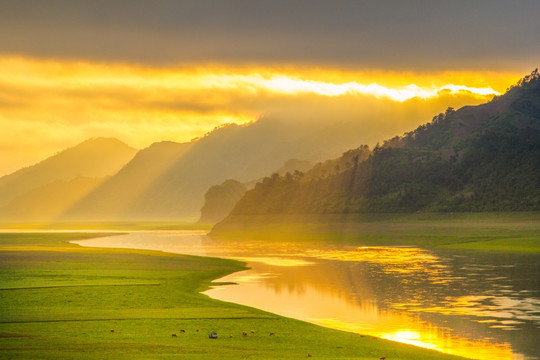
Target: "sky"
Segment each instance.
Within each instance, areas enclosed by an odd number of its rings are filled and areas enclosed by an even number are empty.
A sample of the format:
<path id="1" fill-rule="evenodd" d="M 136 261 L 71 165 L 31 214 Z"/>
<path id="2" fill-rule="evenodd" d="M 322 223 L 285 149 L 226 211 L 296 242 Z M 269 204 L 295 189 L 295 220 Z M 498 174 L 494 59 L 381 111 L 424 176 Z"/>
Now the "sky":
<path id="1" fill-rule="evenodd" d="M 497 95 L 538 66 L 540 54 L 537 38 L 540 33 L 540 1 L 458 1 L 317 1 L 216 1 L 54 1 L 0 1 L 0 176 L 32 164 L 62 149 L 96 136 L 116 137 L 134 147 L 141 148 L 160 140 L 189 141 L 224 123 L 246 123 L 270 116 L 296 121 L 359 121 L 370 135 L 358 140 L 369 145 L 412 129 L 448 107 L 482 103 Z"/>

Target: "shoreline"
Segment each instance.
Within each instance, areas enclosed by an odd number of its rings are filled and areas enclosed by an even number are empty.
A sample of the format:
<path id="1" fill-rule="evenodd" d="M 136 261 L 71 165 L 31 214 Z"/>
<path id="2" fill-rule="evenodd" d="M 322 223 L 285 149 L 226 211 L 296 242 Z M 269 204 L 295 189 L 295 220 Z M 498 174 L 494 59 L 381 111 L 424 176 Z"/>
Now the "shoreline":
<path id="1" fill-rule="evenodd" d="M 243 301 L 248 299 L 248 297 L 238 296 L 242 290 L 226 289 L 219 286 L 216 286 L 211 283 L 209 286 L 215 290 L 221 291 L 226 296 L 220 296 L 219 294 L 215 296 L 205 291 L 204 294 L 211 296 L 214 299 L 221 301 L 232 302 L 236 304 L 239 304 L 260 310 L 266 311 L 293 319 L 306 322 L 331 329 L 335 329 L 348 332 L 355 334 L 366 334 L 366 333 L 379 338 L 390 339 L 395 341 L 396 337 L 388 337 L 394 328 L 386 328 L 383 333 L 380 333 L 377 324 L 374 328 L 371 322 L 366 329 L 372 329 L 366 332 L 361 330 L 362 326 L 358 326 L 351 322 L 347 326 L 346 322 L 340 323 L 343 319 L 337 315 L 336 320 L 331 323 L 320 321 L 315 313 L 311 312 L 306 312 L 302 310 L 298 313 L 299 308 L 294 306 L 296 296 L 293 295 L 291 306 L 289 311 L 281 311 L 283 308 L 273 306 L 272 303 L 282 303 L 278 298 L 277 301 L 272 300 L 267 303 L 260 301 L 261 296 L 255 297 L 249 301 Z M 161 249 L 160 251 L 164 251 L 171 254 L 177 254 L 181 253 L 191 255 L 204 256 L 225 259 L 232 259 L 242 261 L 245 263 L 252 264 L 251 266 L 259 267 L 261 266 L 254 266 L 261 261 L 257 261 L 264 258 L 262 257 L 251 257 L 247 254 L 244 256 L 234 253 L 230 253 L 226 250 L 231 246 L 236 246 L 233 244 L 226 245 L 223 242 L 219 247 L 225 251 L 224 256 L 220 256 L 218 252 L 211 251 L 212 247 L 208 248 L 209 252 L 206 254 L 197 253 L 197 248 L 194 253 L 188 252 L 182 252 L 181 250 L 190 240 L 186 242 L 180 239 L 189 239 L 189 237 L 180 237 L 179 239 L 181 246 L 171 251 Z M 411 343 L 416 346 L 423 348 L 435 348 L 437 342 L 430 341 L 429 333 L 425 333 L 415 324 L 410 324 L 414 327 L 407 326 L 402 328 L 412 329 L 423 335 L 412 343 L 406 337 L 403 342 L 397 338 L 399 343 Z M 246 287 L 243 281 L 238 281 L 234 279 L 234 273 L 225 276 L 225 278 L 214 279 L 213 282 L 226 282 L 241 283 L 243 288 L 248 290 L 250 288 L 255 291 L 253 287 Z M 362 246 L 363 249 L 375 248 L 378 249 L 396 248 L 407 249 L 411 249 L 411 246 L 397 245 L 379 245 L 375 246 Z M 332 311 L 324 311 L 320 314 L 324 317 L 329 316 L 328 319 L 332 318 Z M 460 351 L 452 352 L 455 354 L 461 354 L 466 356 L 467 352 L 463 352 L 463 347 L 455 347 Z M 168 242 L 160 242 L 159 240 L 155 243 L 159 246 L 152 249 L 158 249 L 159 247 L 166 246 Z M 258 272 L 249 272 L 241 274 L 241 276 L 257 276 Z M 453 347 L 448 347 L 446 351 L 442 349 L 435 350 L 443 354 L 448 354 L 448 349 L 453 349 Z M 140 249 L 141 248 L 133 245 L 134 243 L 126 239 L 126 243 L 131 243 L 130 248 L 136 248 Z M 272 259 L 281 257 L 278 253 L 273 255 Z M 465 344 L 463 341 L 468 341 L 465 336 L 462 341 L 460 339 L 460 344 Z M 493 348 L 500 346 L 500 343 L 494 343 Z M 198 242 L 194 243 L 195 248 L 199 247 Z M 386 315 L 380 320 L 386 322 Z M 263 262 L 268 265 L 272 265 L 272 262 Z M 249 246 L 257 246 L 256 242 Z M 112 246 L 118 247 L 118 242 Z M 274 299 L 270 295 L 267 299 Z M 153 242 L 147 240 L 149 245 Z M 334 245 L 340 246 L 341 242 Z M 363 324 L 362 320 L 357 324 Z M 489 351 L 488 349 L 490 345 L 484 349 Z M 255 251 L 253 256 L 257 256 Z M 263 290 L 261 294 L 266 294 Z M 484 357 L 482 357 L 488 359 L 492 357 Z M 150 249 L 152 248 L 145 247 L 145 249 Z M 92 245 L 96 247 L 101 245 Z M 275 270 L 266 270 L 270 272 Z M 464 250 L 458 249 L 459 252 Z M 419 340 L 423 339 L 424 343 Z M 449 249 L 454 251 L 456 249 Z M 221 246 L 225 245 L 225 248 Z M 212 289 L 207 291 L 213 291 Z M 405 322 L 401 323 L 405 325 Z M 302 246 L 301 242 L 299 245 Z M 313 245 L 317 246 L 316 243 Z M 157 239 L 159 239 L 158 235 Z M 310 283 L 308 279 L 308 283 Z"/>
<path id="2" fill-rule="evenodd" d="M 511 212 L 509 213 L 459 213 L 375 214 L 277 215 L 258 215 L 230 216 L 215 226 L 209 234 L 212 238 L 248 238 L 262 240 L 268 240 L 279 237 L 292 242 L 312 241 L 323 243 L 346 244 L 362 246 L 415 246 L 427 249 L 438 249 L 473 250 L 528 253 L 540 254 L 540 212 Z"/>
<path id="3" fill-rule="evenodd" d="M 46 301 L 32 301 L 30 306 L 41 305 L 35 309 L 39 312 L 25 314 L 26 322 L 17 317 L 19 303 L 33 300 L 24 294 L 45 282 L 41 276 L 25 290 L 22 285 L 32 281 L 27 275 L 14 282 L 16 290 L 10 290 L 10 297 L 14 303 L 3 308 L 0 332 L 4 333 L 27 334 L 32 337 L 0 338 L 0 351 L 4 352 L 7 345 L 11 354 L 18 354 L 17 357 L 24 358 L 21 354 L 29 354 L 37 350 L 41 358 L 48 358 L 45 354 L 52 354 L 50 358 L 65 358 L 57 353 L 67 346 L 73 348 L 77 353 L 84 352 L 86 358 L 102 358 L 91 354 L 96 354 L 95 343 L 110 342 L 110 336 L 93 329 L 103 323 L 115 322 L 118 334 L 126 332 L 127 348 L 120 350 L 124 353 L 136 350 L 136 344 L 154 343 L 163 351 L 176 351 L 168 345 L 176 342 L 174 338 L 158 336 L 161 331 L 151 330 L 157 326 L 161 329 L 172 321 L 183 323 L 187 326 L 198 319 L 208 327 L 220 328 L 220 334 L 227 330 L 236 333 L 241 329 L 255 328 L 263 332 L 265 328 L 276 331 L 280 344 L 276 350 L 272 342 L 255 337 L 251 340 L 234 337 L 210 343 L 202 337 L 190 336 L 190 345 L 184 344 L 190 350 L 193 345 L 193 358 L 206 358 L 215 354 L 212 346 L 206 349 L 209 353 L 197 355 L 195 349 L 200 346 L 216 344 L 220 349 L 220 356 L 225 359 L 235 359 L 239 357 L 236 348 L 246 351 L 257 351 L 261 356 L 256 357 L 264 359 L 285 358 L 304 356 L 309 350 L 320 358 L 333 357 L 349 358 L 359 356 L 381 356 L 395 354 L 405 359 L 438 359 L 442 358 L 457 359 L 458 357 L 417 347 L 367 336 L 363 337 L 356 334 L 336 330 L 273 314 L 253 308 L 215 300 L 199 292 L 209 287 L 213 281 L 227 274 L 236 272 L 233 268 L 224 272 L 225 268 L 212 270 L 212 266 L 220 264 L 237 267 L 242 265 L 237 261 L 195 256 L 188 256 L 155 251 L 105 248 L 91 248 L 73 244 L 66 241 L 62 246 L 62 238 L 67 238 L 72 234 L 47 234 L 37 237 L 35 233 L 26 236 L 28 245 L 20 244 L 17 249 L 3 248 L 0 252 L 0 256 L 6 256 L 13 261 L 19 258 L 29 260 L 39 255 L 47 265 L 50 258 L 56 267 L 65 268 L 61 273 L 64 279 L 67 273 L 72 275 L 77 286 L 60 288 L 56 287 L 54 291 L 56 296 Z M 142 299 L 145 307 L 157 305 L 150 318 L 142 317 L 140 311 L 133 311 L 123 307 L 113 313 L 106 309 L 115 303 L 103 303 L 102 297 L 109 298 L 116 293 L 126 296 L 125 289 L 129 289 Z M 89 286 L 92 282 L 80 285 L 78 265 L 72 269 L 70 263 L 81 256 L 85 258 L 86 267 L 95 268 L 98 276 L 93 281 L 99 286 Z M 51 334 L 51 326 L 61 333 L 65 332 L 63 322 L 53 322 L 47 321 L 65 319 L 67 323 L 81 319 L 94 320 L 78 324 L 81 332 L 72 334 L 66 339 L 55 337 L 52 341 L 49 336 L 41 335 L 41 331 L 47 334 Z M 81 310 L 89 306 L 93 311 L 74 312 L 62 310 L 62 293 L 69 294 L 80 291 L 89 294 L 80 299 Z M 160 280 L 160 286 L 151 285 L 154 290 L 148 292 L 145 286 L 140 286 L 139 270 L 135 273 L 130 269 L 138 264 L 144 264 L 145 278 L 156 279 L 156 275 L 165 276 L 171 280 Z M 110 263 L 106 268 L 117 268 L 122 271 L 121 282 L 125 282 L 125 286 L 114 288 L 99 279 L 106 279 L 118 270 L 101 270 L 103 265 L 108 264 L 108 259 L 115 259 L 115 263 Z M 171 266 L 184 268 L 184 263 L 199 267 L 204 264 L 202 273 L 185 270 L 162 273 L 158 268 L 163 267 L 164 261 Z M 171 292 L 179 292 L 180 297 L 194 300 L 194 308 L 187 308 L 172 297 Z M 193 283 L 189 280 L 184 286 L 184 273 L 199 278 L 204 281 Z M 14 237 L 25 239 L 24 234 L 9 234 L 2 238 L 4 245 Z M 173 309 L 163 312 L 164 300 L 169 298 L 177 309 Z M 56 306 L 58 302 L 60 312 L 54 311 L 43 312 L 42 306 Z M 34 271 L 32 263 L 26 263 L 31 275 L 37 270 L 39 275 L 43 264 Z M 168 297 L 155 303 L 156 291 Z M 49 294 L 51 289 L 40 289 L 40 296 Z M 157 356 L 150 350 L 146 350 L 150 359 Z M 42 251 L 43 247 L 35 246 L 39 244 L 51 247 L 46 251 Z M 102 295 L 94 300 L 88 300 L 95 296 L 97 290 Z M 134 326 L 142 329 L 134 332 L 129 328 Z M 31 339 L 33 343 L 29 350 L 26 344 Z M 103 305 L 92 305 L 92 301 L 97 301 Z M 14 316 L 16 321 L 11 323 L 8 319 Z M 14 341 L 21 344 L 20 348 L 14 345 Z M 130 302 L 134 301 L 134 295 L 130 295 Z M 147 331 L 151 332 L 152 336 L 144 335 Z M 107 289 L 114 293 L 100 292 Z M 220 312 L 213 308 L 223 308 Z M 116 321 L 110 315 L 115 314 Z M 39 329 L 48 324 L 44 330 Z M 140 260 L 133 262 L 131 258 Z M 129 345 L 132 341 L 134 348 Z M 24 297 L 17 301 L 19 296 Z M 335 346 L 340 350 L 336 351 Z"/>
<path id="4" fill-rule="evenodd" d="M 221 289 L 223 285 L 238 284 L 236 280 L 226 280 L 227 278 L 252 270 L 250 269 L 243 269 L 212 280 L 208 287 L 200 291 L 201 294 L 208 296 L 213 300 L 233 303 L 237 305 L 250 307 L 259 311 L 269 312 L 275 315 L 320 326 L 329 329 L 348 332 L 352 334 L 364 336 L 371 336 L 381 340 L 383 339 L 393 341 L 400 344 L 412 344 L 410 342 L 387 338 L 369 332 L 363 332 L 358 329 L 354 329 L 350 327 L 337 326 L 338 322 L 332 322 L 332 324 L 315 319 L 307 318 L 298 313 L 295 315 L 289 311 L 280 312 L 275 309 L 262 307 L 249 302 L 242 302 L 237 300 L 224 298 L 219 296 L 212 295 L 213 291 Z M 239 261 L 248 266 L 252 267 L 255 264 L 250 264 L 249 260 L 244 259 L 240 256 L 234 256 L 204 255 L 159 249 L 155 248 L 142 248 L 132 244 L 130 246 L 120 247 L 117 243 L 105 248 L 118 249 L 134 249 L 148 251 L 157 251 L 174 255 L 201 256 L 209 258 L 213 258 Z M 414 341 L 413 345 L 419 348 L 433 350 L 445 355 L 450 355 L 450 353 L 443 350 L 435 349 L 433 344 Z M 72 243 L 85 247 L 99 248 L 103 246 L 102 244 L 90 245 L 86 245 L 87 241 L 91 241 L 92 239 L 80 240 Z M 404 246 L 378 246 L 375 248 L 411 248 Z"/>

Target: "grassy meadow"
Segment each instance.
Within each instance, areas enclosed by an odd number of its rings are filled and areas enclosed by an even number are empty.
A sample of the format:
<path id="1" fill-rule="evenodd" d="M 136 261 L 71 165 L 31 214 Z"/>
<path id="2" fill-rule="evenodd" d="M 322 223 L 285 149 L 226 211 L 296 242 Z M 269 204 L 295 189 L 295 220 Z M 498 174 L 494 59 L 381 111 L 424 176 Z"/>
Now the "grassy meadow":
<path id="1" fill-rule="evenodd" d="M 2 233 L 0 240 L 0 359 L 167 359 L 171 358 L 198 359 L 288 359 L 307 358 L 309 353 L 315 359 L 442 359 L 458 358 L 418 348 L 371 337 L 329 329 L 282 317 L 255 309 L 214 300 L 198 292 L 208 288 L 212 280 L 245 268 L 245 264 L 232 260 L 178 255 L 159 252 L 117 249 L 84 248 L 67 241 L 106 235 L 82 233 Z M 208 331 L 217 331 L 218 339 L 208 339 Z"/>
<path id="2" fill-rule="evenodd" d="M 513 252 L 540 253 L 540 212 L 512 212 L 510 213 L 435 213 L 397 214 L 299 215 L 268 215 L 232 216 L 216 226 L 211 233 L 214 238 L 227 237 L 237 238 L 278 239 L 292 241 L 319 241 L 323 243 L 337 243 L 373 246 L 416 246 L 426 248 L 434 248 L 464 250 L 506 251 Z"/>

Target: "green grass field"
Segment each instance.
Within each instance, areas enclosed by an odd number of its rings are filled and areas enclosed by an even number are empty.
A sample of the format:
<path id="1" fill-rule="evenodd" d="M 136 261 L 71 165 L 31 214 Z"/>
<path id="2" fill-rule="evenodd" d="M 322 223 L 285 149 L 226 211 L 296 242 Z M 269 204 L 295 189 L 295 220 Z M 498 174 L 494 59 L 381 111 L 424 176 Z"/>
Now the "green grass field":
<path id="1" fill-rule="evenodd" d="M 315 359 L 445 359 L 457 358 L 426 350 L 371 337 L 329 329 L 290 319 L 243 306 L 213 300 L 199 292 L 208 288 L 212 280 L 244 268 L 244 264 L 231 260 L 177 255 L 158 252 L 114 249 L 84 248 L 67 242 L 72 240 L 98 236 L 94 234 L 44 233 L 17 233 L 13 234 L 0 234 L 0 359 L 264 359 L 292 359 L 307 358 L 309 353 Z M 208 331 L 216 331 L 219 339 L 208 339 Z"/>
<path id="2" fill-rule="evenodd" d="M 252 216 L 233 217 L 215 227 L 211 233 L 213 237 L 237 238 L 280 239 L 284 241 L 319 241 L 323 243 L 339 243 L 363 245 L 404 246 L 417 246 L 425 248 L 468 249 L 477 250 L 540 253 L 540 213 L 536 212 L 514 213 L 432 213 L 410 214 L 361 214 L 339 215 L 298 215 L 294 216 L 280 215 Z"/>

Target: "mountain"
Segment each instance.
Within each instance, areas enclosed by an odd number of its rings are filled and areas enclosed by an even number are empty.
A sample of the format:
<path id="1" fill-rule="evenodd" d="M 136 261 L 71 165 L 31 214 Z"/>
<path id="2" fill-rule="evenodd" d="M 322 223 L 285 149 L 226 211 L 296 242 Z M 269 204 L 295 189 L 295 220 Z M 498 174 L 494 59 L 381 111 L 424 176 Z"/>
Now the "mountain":
<path id="1" fill-rule="evenodd" d="M 288 172 L 293 173 L 296 171 L 301 171 L 303 172 L 308 170 L 313 167 L 314 164 L 310 161 L 306 160 L 292 159 L 288 159 L 276 172 L 281 175 L 285 175 Z"/>
<path id="2" fill-rule="evenodd" d="M 92 178 L 78 177 L 69 181 L 63 180 L 57 180 L 45 185 L 38 187 L 18 196 L 7 204 L 0 208 L 0 219 L 3 221 L 49 221 L 57 217 L 86 194 L 90 192 L 105 180 L 102 178 Z"/>
<path id="3" fill-rule="evenodd" d="M 59 219 L 66 220 L 74 219 L 81 220 L 85 219 L 94 220 L 108 220 L 119 219 L 119 215 L 129 213 L 136 204 L 138 197 L 146 191 L 181 158 L 192 145 L 192 143 L 180 143 L 166 141 L 155 143 L 137 153 L 135 157 L 113 176 L 107 179 L 91 192 L 74 204 L 61 215 Z M 164 194 L 168 189 L 163 189 Z"/>
<path id="4" fill-rule="evenodd" d="M 231 211 L 235 205 L 242 197 L 246 191 L 252 188 L 262 179 L 255 179 L 246 183 L 242 183 L 233 179 L 229 179 L 219 185 L 214 185 L 206 192 L 204 205 L 201 209 L 201 216 L 198 221 L 201 223 L 216 223 L 224 219 Z M 312 162 L 307 160 L 289 159 L 275 172 L 281 175 L 289 173 L 296 173 L 300 171 L 305 171 L 309 169 L 313 166 Z"/>
<path id="5" fill-rule="evenodd" d="M 402 136 L 390 139 L 370 152 L 365 146 L 357 146 L 367 139 L 363 121 L 317 121 L 313 119 L 279 119 L 267 117 L 246 125 L 226 125 L 188 143 L 160 142 L 138 152 L 115 139 L 92 139 L 41 162 L 0 179 L 0 220 L 10 216 L 22 221 L 41 216 L 61 221 L 169 220 L 198 219 L 207 189 L 231 178 L 244 184 L 267 176 L 277 169 L 284 172 L 263 181 L 241 199 L 232 213 L 302 212 L 335 212 L 485 209 L 528 209 L 537 207 L 538 188 L 536 146 L 538 127 L 538 73 L 534 73 L 504 95 L 484 105 L 448 111 L 435 117 L 432 122 Z M 318 164 L 306 173 L 294 170 L 338 155 L 352 148 L 340 158 Z M 48 211 L 45 205 L 55 202 Z"/>
<path id="6" fill-rule="evenodd" d="M 259 183 L 240 200 L 224 223 L 244 215 L 271 214 L 308 214 L 376 212 L 455 211 L 489 211 L 540 210 L 540 74 L 535 70 L 501 96 L 486 104 L 464 107 L 456 111 L 451 108 L 433 118 L 431 122 L 403 135 L 388 140 L 371 151 L 364 146 L 346 153 L 340 158 L 318 165 L 304 174 L 299 172 L 282 176 L 275 174 Z"/>
<path id="7" fill-rule="evenodd" d="M 58 153 L 32 166 L 21 169 L 13 173 L 0 178 L 0 218 L 17 208 L 21 210 L 23 216 L 25 207 L 32 208 L 36 205 L 45 198 L 50 198 L 51 203 L 57 201 L 63 202 L 62 184 L 67 184 L 78 178 L 82 178 L 70 184 L 71 193 L 70 198 L 74 200 L 83 195 L 99 183 L 97 179 L 112 175 L 134 157 L 136 150 L 116 139 L 108 138 L 93 138 Z M 45 192 L 40 200 L 39 190 L 40 188 Z M 35 200 L 28 196 L 31 192 L 35 195 Z M 88 180 L 80 180 L 84 177 Z"/>
<path id="8" fill-rule="evenodd" d="M 359 131 L 358 125 L 353 122 L 343 124 L 339 126 L 322 123 L 312 124 L 300 121 L 288 121 L 271 118 L 263 118 L 255 122 L 244 125 L 230 124 L 217 128 L 203 137 L 186 144 L 170 143 L 152 146 L 142 151 L 120 171 L 62 214 L 60 220 L 160 220 L 197 219 L 204 202 L 204 195 L 211 186 L 222 183 L 229 178 L 243 183 L 266 176 L 282 166 L 287 160 L 294 158 L 314 162 L 337 155 L 356 143 Z"/>
<path id="9" fill-rule="evenodd" d="M 217 222 L 225 218 L 230 212 L 234 206 L 247 190 L 247 187 L 243 184 L 233 179 L 229 179 L 219 185 L 212 186 L 205 194 L 205 201 L 204 205 L 201 209 L 201 216 L 198 222 L 205 223 L 212 223 Z"/>

